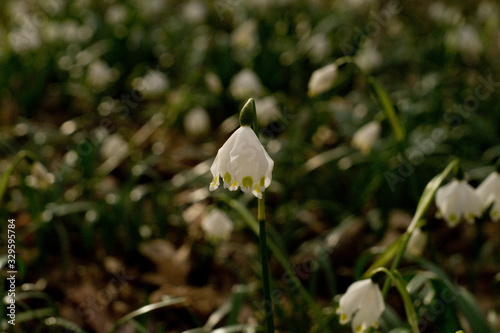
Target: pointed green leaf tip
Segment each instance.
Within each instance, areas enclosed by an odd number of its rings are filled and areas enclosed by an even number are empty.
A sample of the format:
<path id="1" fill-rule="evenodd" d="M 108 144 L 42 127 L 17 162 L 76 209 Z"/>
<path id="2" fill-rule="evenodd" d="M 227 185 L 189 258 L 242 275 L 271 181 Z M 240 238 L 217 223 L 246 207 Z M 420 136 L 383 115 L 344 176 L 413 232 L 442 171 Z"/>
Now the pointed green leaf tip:
<path id="1" fill-rule="evenodd" d="M 243 107 L 240 112 L 239 121 L 241 126 L 252 126 L 254 120 L 254 116 L 256 112 L 255 109 L 255 103 L 253 98 L 250 98 Z"/>

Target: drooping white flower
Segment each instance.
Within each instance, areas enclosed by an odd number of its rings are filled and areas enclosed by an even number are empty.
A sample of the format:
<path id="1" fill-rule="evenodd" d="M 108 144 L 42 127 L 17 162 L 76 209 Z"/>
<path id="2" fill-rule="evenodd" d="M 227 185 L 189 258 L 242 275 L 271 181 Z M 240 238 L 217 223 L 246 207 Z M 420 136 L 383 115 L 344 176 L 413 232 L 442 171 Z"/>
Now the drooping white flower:
<path id="1" fill-rule="evenodd" d="M 207 238 L 213 241 L 220 241 L 228 239 L 234 227 L 232 222 L 226 214 L 222 210 L 218 209 L 213 209 L 204 217 L 201 223 L 201 227 L 205 234 Z"/>
<path id="2" fill-rule="evenodd" d="M 222 177 L 224 182 L 224 188 L 234 191 L 241 187 L 241 190 L 246 193 L 252 192 L 257 198 L 262 198 L 262 192 L 270 185 L 272 177 L 272 171 L 274 163 L 267 153 L 254 132 L 249 126 L 242 126 L 231 135 L 231 136 L 219 150 L 210 170 L 213 176 L 210 186 L 211 191 L 215 190 L 219 185 L 219 177 Z"/>
<path id="3" fill-rule="evenodd" d="M 450 183 L 439 188 L 436 192 L 435 202 L 438 209 L 436 216 L 439 218 L 444 218 L 447 223 L 450 227 L 456 226 L 463 217 L 468 223 L 473 223 L 476 217 L 480 217 L 482 210 L 482 204 L 481 200 L 472 187 L 464 180 L 453 179 Z"/>
<path id="4" fill-rule="evenodd" d="M 476 190 L 477 195 L 479 196 L 483 210 L 487 208 L 492 204 L 493 204 L 490 211 L 490 216 L 492 220 L 496 222 L 500 219 L 500 175 L 498 171 L 495 171 L 488 176 L 478 187 Z"/>
<path id="5" fill-rule="evenodd" d="M 313 72 L 310 79 L 308 83 L 308 95 L 311 97 L 321 94 L 331 89 L 337 76 L 337 64 L 330 64 L 323 67 Z"/>
<path id="6" fill-rule="evenodd" d="M 339 307 L 336 312 L 340 315 L 340 323 L 345 324 L 352 320 L 352 326 L 353 332 L 360 333 L 364 332 L 370 327 L 375 327 L 378 325 L 378 321 L 385 308 L 383 297 L 378 284 L 374 283 L 371 279 L 365 279 L 354 283 L 349 287 L 344 295 L 340 298 Z"/>
<path id="7" fill-rule="evenodd" d="M 381 131 L 381 124 L 377 121 L 371 121 L 363 126 L 359 129 L 354 134 L 351 142 L 352 146 L 359 149 L 363 154 L 368 154 L 375 143 L 379 139 Z"/>

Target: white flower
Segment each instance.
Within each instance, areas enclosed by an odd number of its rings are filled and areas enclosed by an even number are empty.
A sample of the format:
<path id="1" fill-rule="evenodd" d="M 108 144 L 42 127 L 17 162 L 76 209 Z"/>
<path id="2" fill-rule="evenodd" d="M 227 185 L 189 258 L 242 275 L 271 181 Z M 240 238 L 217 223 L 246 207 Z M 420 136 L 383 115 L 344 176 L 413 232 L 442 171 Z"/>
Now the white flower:
<path id="1" fill-rule="evenodd" d="M 383 297 L 381 292 L 379 286 L 370 279 L 365 279 L 354 283 L 349 287 L 344 295 L 340 298 L 339 307 L 336 312 L 340 315 L 340 323 L 345 324 L 350 321 L 352 321 L 352 328 L 354 332 L 359 333 L 363 332 L 370 327 L 375 327 L 378 325 L 378 321 L 385 308 Z"/>
<path id="2" fill-rule="evenodd" d="M 381 124 L 377 121 L 371 121 L 363 126 L 354 133 L 351 144 L 365 154 L 369 153 L 375 142 L 379 139 L 381 130 Z"/>
<path id="3" fill-rule="evenodd" d="M 204 232 L 206 237 L 211 240 L 216 241 L 227 240 L 229 237 L 233 229 L 233 223 L 224 212 L 218 209 L 213 209 L 204 217 L 201 223 L 201 227 Z"/>
<path id="4" fill-rule="evenodd" d="M 308 95 L 311 97 L 321 94 L 331 89 L 337 76 L 337 68 L 336 64 L 331 64 L 318 69 L 313 72 L 310 79 L 308 83 Z"/>
<path id="5" fill-rule="evenodd" d="M 462 218 L 463 218 L 470 223 L 474 223 L 475 217 L 481 216 L 482 209 L 481 200 L 472 187 L 464 180 L 459 180 L 455 179 L 446 185 L 441 187 L 437 190 L 435 200 L 438 211 L 436 215 L 439 218 L 444 218 L 450 227 L 455 227 Z"/>
<path id="6" fill-rule="evenodd" d="M 492 220 L 496 222 L 500 219 L 500 176 L 499 172 L 495 171 L 488 176 L 479 186 L 476 190 L 476 192 L 479 197 L 480 198 L 483 210 L 487 208 L 492 204 L 493 205 L 490 211 L 490 216 Z"/>
<path id="7" fill-rule="evenodd" d="M 219 150 L 213 164 L 210 169 L 213 179 L 210 185 L 210 190 L 212 191 L 219 187 L 219 177 L 222 177 L 224 182 L 224 188 L 234 191 L 241 187 L 241 190 L 246 193 L 252 192 L 257 198 L 262 198 L 262 192 L 270 185 L 272 177 L 272 171 L 274 163 L 267 153 L 254 132 L 249 126 L 243 126 L 236 130 L 233 134 Z"/>

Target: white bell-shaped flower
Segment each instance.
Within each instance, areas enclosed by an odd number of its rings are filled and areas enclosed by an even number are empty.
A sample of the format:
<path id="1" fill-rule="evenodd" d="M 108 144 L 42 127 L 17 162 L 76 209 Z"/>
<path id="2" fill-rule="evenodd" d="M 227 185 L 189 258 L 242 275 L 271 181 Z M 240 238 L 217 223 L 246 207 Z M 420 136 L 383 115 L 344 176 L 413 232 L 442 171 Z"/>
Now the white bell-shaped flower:
<path id="1" fill-rule="evenodd" d="M 308 83 L 308 95 L 311 97 L 321 94 L 331 89 L 333 86 L 338 74 L 337 69 L 337 64 L 329 64 L 313 72 Z"/>
<path id="2" fill-rule="evenodd" d="M 483 210 L 487 208 L 492 204 L 493 204 L 490 211 L 490 216 L 492 220 L 496 222 L 500 219 L 500 175 L 498 171 L 492 173 L 480 184 L 476 190 L 476 192 L 479 197 L 480 198 Z"/>
<path id="3" fill-rule="evenodd" d="M 226 214 L 222 210 L 218 209 L 213 209 L 204 217 L 201 223 L 201 227 L 205 235 L 208 239 L 216 242 L 228 239 L 234 227 L 232 222 Z"/>
<path id="4" fill-rule="evenodd" d="M 354 134 L 351 142 L 352 146 L 359 149 L 364 154 L 368 154 L 375 143 L 380 137 L 381 129 L 380 122 L 376 121 L 371 121 L 363 126 L 359 129 Z"/>
<path id="5" fill-rule="evenodd" d="M 340 323 L 345 324 L 352 320 L 352 326 L 353 332 L 360 333 L 364 332 L 370 327 L 376 327 L 378 324 L 378 320 L 385 309 L 385 305 L 379 285 L 375 283 L 370 279 L 365 279 L 354 283 L 349 287 L 344 295 L 340 298 L 339 307 L 336 312 L 340 315 Z"/>
<path id="6" fill-rule="evenodd" d="M 243 192 L 247 193 L 252 192 L 258 199 L 262 198 L 262 192 L 269 186 L 271 182 L 274 163 L 267 153 L 254 132 L 249 126 L 242 126 L 231 135 L 231 136 L 219 150 L 210 170 L 213 176 L 210 186 L 211 191 L 215 190 L 219 185 L 219 177 L 223 177 L 224 187 L 232 191 L 237 190 L 239 186 Z"/>
<path id="7" fill-rule="evenodd" d="M 472 187 L 464 180 L 453 179 L 450 183 L 439 188 L 436 192 L 435 202 L 438 209 L 436 216 L 439 218 L 444 218 L 447 223 L 450 227 L 456 226 L 463 217 L 468 223 L 473 223 L 476 217 L 480 217 L 482 210 L 482 204 L 480 199 Z"/>

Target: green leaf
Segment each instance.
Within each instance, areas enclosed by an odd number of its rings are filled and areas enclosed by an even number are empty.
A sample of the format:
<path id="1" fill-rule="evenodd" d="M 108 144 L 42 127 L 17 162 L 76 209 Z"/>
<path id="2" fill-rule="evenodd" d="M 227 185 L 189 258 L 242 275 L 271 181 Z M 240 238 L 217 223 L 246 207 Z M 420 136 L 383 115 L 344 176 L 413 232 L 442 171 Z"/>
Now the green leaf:
<path id="1" fill-rule="evenodd" d="M 366 271 L 361 278 L 367 278 L 372 275 L 372 272 L 378 268 L 385 266 L 388 262 L 392 260 L 402 245 L 406 240 L 409 236 L 405 232 L 405 234 L 398 236 L 386 249 L 377 259 Z"/>
<path id="2" fill-rule="evenodd" d="M 55 310 L 52 308 L 43 308 L 39 309 L 34 309 L 22 312 L 17 314 L 16 317 L 16 324 L 25 322 L 36 319 L 40 320 L 39 319 L 52 316 L 55 314 Z"/>
<path id="3" fill-rule="evenodd" d="M 378 83 L 374 77 L 370 76 L 367 80 L 374 93 L 378 99 L 383 108 L 384 113 L 389 120 L 397 141 L 399 142 L 403 142 L 405 138 L 405 130 L 400 121 L 398 117 L 394 108 L 393 104 L 384 88 Z"/>
<path id="4" fill-rule="evenodd" d="M 45 320 L 45 324 L 50 327 L 60 327 L 64 328 L 64 332 L 69 332 L 69 331 L 77 333 L 85 333 L 87 332 L 82 329 L 75 323 L 69 320 L 63 318 L 57 317 L 50 317 Z"/>
<path id="5" fill-rule="evenodd" d="M 113 327 L 110 332 L 115 332 L 118 327 L 138 316 L 145 314 L 157 309 L 181 303 L 182 303 L 186 300 L 183 298 L 168 298 L 159 302 L 147 305 L 129 313 L 117 321 Z"/>
<path id="6" fill-rule="evenodd" d="M 372 275 L 378 272 L 384 272 L 393 282 L 401 297 L 402 298 L 407 318 L 413 333 L 419 333 L 418 324 L 418 318 L 414 307 L 413 302 L 409 294 L 406 289 L 406 282 L 399 272 L 395 268 L 391 271 L 384 267 L 380 267 L 372 272 Z"/>
<path id="7" fill-rule="evenodd" d="M 432 179 L 426 186 L 422 194 L 420 199 L 415 213 L 407 232 L 411 233 L 417 226 L 418 221 L 422 219 L 434 199 L 435 194 L 437 190 L 443 182 L 459 164 L 459 160 L 454 160 L 439 174 Z"/>
<path id="8" fill-rule="evenodd" d="M 485 333 L 492 332 L 489 327 L 481 311 L 471 295 L 463 288 L 456 286 L 442 269 L 434 264 L 420 257 L 415 257 L 414 260 L 430 271 L 434 273 L 439 280 L 446 286 L 451 293 L 459 308 L 463 313 L 467 321 L 469 322 L 472 332 L 479 333 Z"/>

